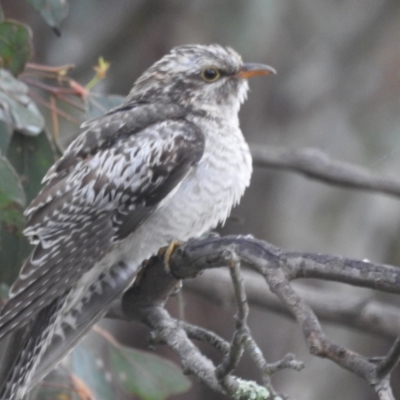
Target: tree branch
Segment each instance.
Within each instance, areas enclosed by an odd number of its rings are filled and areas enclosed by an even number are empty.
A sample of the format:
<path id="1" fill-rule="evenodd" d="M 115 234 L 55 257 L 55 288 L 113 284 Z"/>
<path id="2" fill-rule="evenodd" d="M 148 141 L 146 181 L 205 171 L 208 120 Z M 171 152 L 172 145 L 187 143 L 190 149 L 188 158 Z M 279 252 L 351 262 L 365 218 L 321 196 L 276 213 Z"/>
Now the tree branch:
<path id="1" fill-rule="evenodd" d="M 174 249 L 168 260 L 168 273 L 163 269 L 164 258 L 162 254 L 150 260 L 134 286 L 122 297 L 121 311 L 114 313 L 126 319 L 140 319 L 152 329 L 155 340 L 166 344 L 179 355 L 185 372 L 193 374 L 212 388 L 235 397 L 245 396 L 243 390 L 256 394 L 260 399 L 279 398 L 270 385 L 269 375 L 283 368 L 302 369 L 302 364 L 289 355 L 274 364 L 267 364 L 247 325 L 248 306 L 244 279 L 240 272 L 240 264 L 245 265 L 264 278 L 270 289 L 297 321 L 311 353 L 319 357 L 328 358 L 340 366 L 365 379 L 375 390 L 380 399 L 393 399 L 389 383 L 390 373 L 400 358 L 400 344 L 397 340 L 383 361 L 369 360 L 354 352 L 332 342 L 326 337 L 312 308 L 292 286 L 291 280 L 308 277 L 319 278 L 396 293 L 400 292 L 400 271 L 395 267 L 339 257 L 311 253 L 287 252 L 263 241 L 247 236 L 236 236 L 218 237 L 214 235 L 205 239 L 193 239 Z M 162 307 L 179 280 L 198 276 L 202 271 L 223 266 L 230 268 L 234 294 L 238 309 L 235 331 L 230 345 L 216 335 L 201 328 L 174 320 Z M 243 380 L 232 375 L 245 349 L 249 353 L 263 377 L 263 387 Z M 218 367 L 200 353 L 197 347 L 191 342 L 190 337 L 209 343 L 222 352 L 223 360 Z M 264 294 L 268 291 L 264 283 Z"/>
<path id="2" fill-rule="evenodd" d="M 391 370 L 399 363 L 400 359 L 400 337 L 398 337 L 391 348 L 388 353 L 377 366 L 377 373 L 378 377 L 382 378 L 390 374 Z"/>
<path id="3" fill-rule="evenodd" d="M 313 310 L 320 320 L 358 330 L 363 333 L 367 332 L 388 338 L 395 339 L 400 331 L 400 312 L 399 308 L 387 303 L 376 300 L 370 294 L 338 293 L 338 291 L 306 284 L 302 282 L 296 282 L 295 290 Z M 224 269 L 211 269 L 197 278 L 185 280 L 184 289 L 193 292 L 218 305 L 231 304 L 234 299 L 234 294 L 229 273 Z M 271 292 L 265 289 L 265 283 L 260 279 L 258 274 L 245 269 L 242 274 L 250 307 L 258 307 L 291 317 L 294 317 L 281 301 Z"/>
<path id="4" fill-rule="evenodd" d="M 332 184 L 350 188 L 379 192 L 398 197 L 400 197 L 400 181 L 394 179 L 377 176 L 367 169 L 353 164 L 331 159 L 328 155 L 318 149 L 311 148 L 298 150 L 253 146 L 251 149 L 254 166 L 259 167 L 280 169 L 293 171 L 304 175 L 309 178 L 315 179 L 328 184 Z"/>
<path id="5" fill-rule="evenodd" d="M 124 295 L 120 303 L 110 314 L 113 318 L 121 318 L 129 320 L 140 320 L 152 329 L 152 343 L 161 343 L 166 344 L 177 353 L 182 363 L 184 372 L 196 376 L 213 389 L 239 399 L 247 399 L 250 395 L 257 399 L 278 399 L 283 397 L 276 395 L 268 379 L 264 379 L 265 386 L 261 386 L 251 381 L 245 381 L 232 375 L 242 355 L 244 346 L 250 349 L 249 353 L 259 366 L 262 355 L 255 358 L 256 345 L 251 346 L 252 341 L 247 324 L 248 307 L 237 258 L 235 254 L 228 250 L 224 250 L 224 256 L 229 258 L 232 269 L 232 277 L 238 300 L 238 314 L 236 326 L 231 345 L 215 334 L 204 329 L 173 319 L 163 307 L 166 298 L 174 289 L 178 280 L 164 270 L 164 253 L 160 254 L 149 261 L 133 286 Z M 209 343 L 222 352 L 223 360 L 217 368 L 210 360 L 200 353 L 199 349 L 190 341 L 190 337 Z M 264 377 L 284 368 L 289 368 L 299 370 L 300 363 L 292 358 L 286 358 L 273 364 L 268 364 L 264 361 L 262 365 Z"/>

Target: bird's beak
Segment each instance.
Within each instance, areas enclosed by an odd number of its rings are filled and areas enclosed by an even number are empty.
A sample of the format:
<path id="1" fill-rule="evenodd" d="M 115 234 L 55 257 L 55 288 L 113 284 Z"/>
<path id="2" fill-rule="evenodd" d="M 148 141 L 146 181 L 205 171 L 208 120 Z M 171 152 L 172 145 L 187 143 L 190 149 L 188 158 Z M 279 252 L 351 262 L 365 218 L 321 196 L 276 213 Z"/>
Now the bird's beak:
<path id="1" fill-rule="evenodd" d="M 241 69 L 241 70 L 236 76 L 243 79 L 246 79 L 257 76 L 273 74 L 276 74 L 276 70 L 272 67 L 268 65 L 252 63 L 245 63 Z"/>

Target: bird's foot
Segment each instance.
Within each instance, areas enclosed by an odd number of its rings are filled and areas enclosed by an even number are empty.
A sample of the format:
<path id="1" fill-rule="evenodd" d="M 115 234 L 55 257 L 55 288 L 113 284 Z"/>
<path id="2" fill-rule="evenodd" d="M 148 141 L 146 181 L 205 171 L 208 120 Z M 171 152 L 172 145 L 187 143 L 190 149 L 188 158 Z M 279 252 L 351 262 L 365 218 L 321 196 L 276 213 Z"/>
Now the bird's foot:
<path id="1" fill-rule="evenodd" d="M 168 274 L 172 275 L 170 265 L 170 259 L 173 253 L 182 243 L 183 242 L 177 241 L 173 241 L 166 247 L 164 247 L 159 250 L 158 255 L 159 257 L 163 257 L 164 259 L 164 263 L 165 269 Z"/>

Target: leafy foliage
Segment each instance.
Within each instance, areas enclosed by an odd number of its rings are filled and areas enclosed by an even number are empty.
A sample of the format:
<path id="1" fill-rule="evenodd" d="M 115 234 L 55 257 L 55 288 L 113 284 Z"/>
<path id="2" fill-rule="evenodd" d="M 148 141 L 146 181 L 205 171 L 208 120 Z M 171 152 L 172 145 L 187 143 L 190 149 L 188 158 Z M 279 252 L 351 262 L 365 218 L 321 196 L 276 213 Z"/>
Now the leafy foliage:
<path id="1" fill-rule="evenodd" d="M 172 395 L 181 393 L 189 389 L 190 381 L 185 377 L 177 366 L 170 362 L 150 353 L 131 349 L 116 342 L 112 336 L 100 328 L 96 328 L 83 342 L 76 347 L 69 358 L 69 369 L 59 367 L 50 374 L 40 386 L 36 400 L 46 400 L 56 398 L 109 400 L 120 399 L 164 400 Z"/>
<path id="2" fill-rule="evenodd" d="M 25 194 L 20 180 L 14 169 L 6 157 L 0 155 L 0 222 L 3 222 L 8 229 L 13 226 L 17 226 L 17 229 L 22 226 L 23 221 L 20 212 L 20 207 L 24 206 L 26 201 Z"/>
<path id="3" fill-rule="evenodd" d="M 160 357 L 150 353 L 129 348 L 120 344 L 109 334 L 98 327 L 93 334 L 72 352 L 72 373 L 87 384 L 87 390 L 93 394 L 96 399 L 112 400 L 116 398 L 139 398 L 145 400 L 163 400 L 174 394 L 179 394 L 189 389 L 191 383 L 182 373 L 176 365 Z M 97 357 L 100 347 L 103 353 L 101 358 Z"/>
<path id="4" fill-rule="evenodd" d="M 8 160 L 5 156 L 0 155 L 0 206 L 11 204 L 9 203 L 16 203 L 21 206 L 24 206 L 26 202 L 25 195 L 20 181 L 18 176 Z"/>
<path id="5" fill-rule="evenodd" d="M 8 203 L 3 209 L 1 230 L 0 235 L 0 264 L 2 267 L 0 271 L 0 280 L 9 284 L 14 280 L 23 261 L 29 253 L 30 247 L 22 232 L 23 223 L 22 208 L 26 201 L 30 201 L 36 194 L 40 187 L 42 178 L 47 170 L 54 161 L 54 154 L 49 141 L 46 135 L 42 134 L 36 137 L 29 137 L 18 132 L 14 132 L 7 154 L 9 164 L 13 167 L 14 174 L 10 174 L 8 183 L 9 187 L 15 187 L 14 191 L 19 194 L 19 202 L 14 195 L 13 201 Z M 17 188 L 21 191 L 16 192 Z"/>
<path id="6" fill-rule="evenodd" d="M 122 386 L 125 391 L 131 395 L 136 395 L 145 400 L 161 400 L 165 399 L 171 395 L 182 393 L 189 389 L 190 383 L 187 378 L 183 376 L 179 368 L 170 362 L 155 355 L 145 352 L 125 347 L 118 344 L 114 344 L 109 347 L 110 363 L 112 372 L 118 384 Z"/>
<path id="7" fill-rule="evenodd" d="M 112 400 L 116 398 L 113 392 L 113 388 L 110 381 L 105 373 L 102 371 L 100 362 L 96 362 L 96 359 L 88 349 L 82 345 L 78 345 L 74 350 L 71 356 L 72 366 L 71 370 L 75 376 L 85 383 L 87 388 L 86 391 L 92 393 L 96 399 Z"/>
<path id="8" fill-rule="evenodd" d="M 31 59 L 31 32 L 30 28 L 23 24 L 15 21 L 8 20 L 0 22 L 0 63 L 1 67 L 7 69 L 14 75 L 20 74 L 24 70 L 26 63 Z"/>
<path id="9" fill-rule="evenodd" d="M 0 120 L 0 153 L 2 154 L 6 154 L 8 150 L 9 145 L 11 141 L 13 131 L 10 125 Z"/>
<path id="10" fill-rule="evenodd" d="M 0 69 L 0 119 L 10 126 L 11 129 L 18 131 L 30 136 L 35 136 L 44 130 L 44 120 L 42 115 L 36 105 L 28 95 L 28 87 L 22 82 L 14 77 L 7 71 L 3 69 Z"/>

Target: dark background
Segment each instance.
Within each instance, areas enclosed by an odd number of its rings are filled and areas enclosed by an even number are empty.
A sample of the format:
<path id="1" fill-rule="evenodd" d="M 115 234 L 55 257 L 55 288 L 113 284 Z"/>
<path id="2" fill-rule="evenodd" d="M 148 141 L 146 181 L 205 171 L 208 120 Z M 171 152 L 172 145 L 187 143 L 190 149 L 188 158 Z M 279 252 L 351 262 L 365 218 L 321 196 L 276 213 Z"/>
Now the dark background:
<path id="1" fill-rule="evenodd" d="M 62 37 L 57 37 L 34 10 L 22 0 L 1 0 L 5 16 L 23 21 L 32 27 L 34 34 L 35 62 L 56 65 L 72 63 L 77 66 L 72 76 L 84 84 L 93 76 L 92 68 L 100 55 L 112 63 L 108 77 L 97 90 L 125 95 L 140 73 L 174 46 L 187 43 L 218 43 L 231 46 L 239 52 L 246 61 L 267 63 L 278 69 L 278 76 L 251 80 L 251 93 L 241 112 L 241 125 L 247 139 L 253 144 L 291 148 L 317 147 L 337 159 L 362 165 L 377 173 L 396 177 L 400 175 L 400 2 L 396 0 L 254 0 L 250 1 L 234 0 L 72 0 L 69 15 L 61 25 Z M 249 190 L 221 233 L 249 233 L 287 249 L 328 253 L 399 265 L 400 203 L 390 197 L 327 186 L 290 173 L 256 169 Z M 291 371 L 278 373 L 273 381 L 276 388 L 298 400 L 329 398 L 345 400 L 377 398 L 366 383 L 329 362 L 309 356 L 298 326 L 282 317 L 254 309 L 249 317 L 253 333 L 271 362 L 290 351 L 306 362 L 306 369 L 299 373 Z M 194 295 L 184 292 L 186 319 L 213 329 L 226 338 L 230 338 L 234 309 L 228 306 L 222 309 Z M 328 335 L 336 341 L 368 356 L 383 355 L 390 343 L 366 334 L 350 332 L 343 328 L 324 326 Z M 123 342 L 146 346 L 147 329 L 120 323 L 116 333 Z M 223 398 L 196 383 L 194 388 L 178 399 Z M 240 371 L 245 377 L 256 379 L 255 369 L 244 360 Z M 337 284 L 337 291 L 366 293 L 360 289 Z M 399 377 L 393 376 L 394 391 L 400 397 Z M 69 140 L 71 132 L 64 131 L 65 142 Z M 176 300 L 171 300 L 171 308 L 176 309 Z"/>

